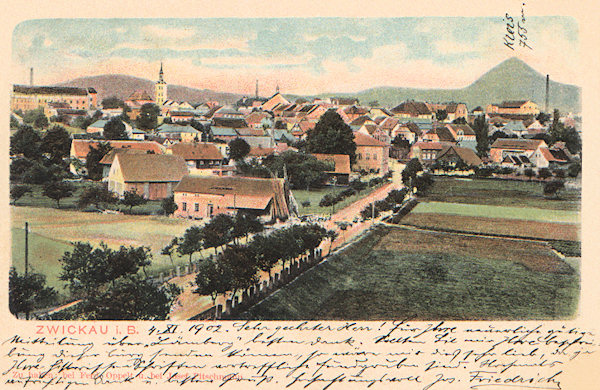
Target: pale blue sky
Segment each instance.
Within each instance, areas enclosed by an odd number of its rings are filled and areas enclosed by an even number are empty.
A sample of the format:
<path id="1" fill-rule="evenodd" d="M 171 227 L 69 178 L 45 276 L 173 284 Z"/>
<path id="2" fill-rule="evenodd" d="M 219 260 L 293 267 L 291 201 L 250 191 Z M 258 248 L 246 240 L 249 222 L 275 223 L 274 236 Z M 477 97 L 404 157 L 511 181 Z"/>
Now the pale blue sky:
<path id="1" fill-rule="evenodd" d="M 453 88 L 467 85 L 492 66 L 511 56 L 518 56 L 543 73 L 550 73 L 559 81 L 577 84 L 577 25 L 573 19 L 564 17 L 528 18 L 526 22 L 531 50 L 521 48 L 512 52 L 501 44 L 506 22 L 501 18 L 426 18 L 361 19 L 339 18 L 275 19 L 91 19 L 31 20 L 17 26 L 13 35 L 13 82 L 27 82 L 29 67 L 34 67 L 36 83 L 54 83 L 81 76 L 111 73 L 123 73 L 155 80 L 160 61 L 164 61 L 167 82 L 197 87 L 245 92 L 254 85 L 254 79 L 258 78 L 266 88 L 272 88 L 277 81 L 289 93 L 313 93 L 331 91 L 354 91 L 375 86 L 444 87 Z"/>

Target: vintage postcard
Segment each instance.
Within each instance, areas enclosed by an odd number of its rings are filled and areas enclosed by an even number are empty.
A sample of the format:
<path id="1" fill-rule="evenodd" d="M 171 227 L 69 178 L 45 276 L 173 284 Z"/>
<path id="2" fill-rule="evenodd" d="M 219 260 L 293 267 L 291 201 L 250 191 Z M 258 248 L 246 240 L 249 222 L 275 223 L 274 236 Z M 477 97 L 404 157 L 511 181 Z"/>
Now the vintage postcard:
<path id="1" fill-rule="evenodd" d="M 594 229 L 593 188 L 595 101 L 598 69 L 585 9 L 514 1 L 483 8 L 473 2 L 462 2 L 463 13 L 447 4 L 430 4 L 422 10 L 382 1 L 390 13 L 360 8 L 284 12 L 258 6 L 248 14 L 216 8 L 206 15 L 189 3 L 190 14 L 125 12 L 120 15 L 102 5 L 91 19 L 85 8 L 45 13 L 19 4 L 7 23 L 5 81 L 6 154 L 5 296 L 7 328 L 2 333 L 2 387 L 46 388 L 180 386 L 291 388 L 524 389 L 594 389 L 599 376 L 576 374 L 598 362 L 594 304 L 599 303 L 594 260 Z"/>

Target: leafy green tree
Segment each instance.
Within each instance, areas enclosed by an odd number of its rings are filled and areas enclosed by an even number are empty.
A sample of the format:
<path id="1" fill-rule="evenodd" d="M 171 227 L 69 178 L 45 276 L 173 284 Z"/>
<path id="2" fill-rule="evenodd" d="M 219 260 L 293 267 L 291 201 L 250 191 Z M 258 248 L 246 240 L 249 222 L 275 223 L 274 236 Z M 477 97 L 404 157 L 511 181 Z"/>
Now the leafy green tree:
<path id="1" fill-rule="evenodd" d="M 334 171 L 333 163 L 321 161 L 311 155 L 300 152 L 291 151 L 287 151 L 278 156 L 271 155 L 263 160 L 263 164 L 270 172 L 274 172 L 281 178 L 286 170 L 292 188 L 304 188 L 308 190 L 311 187 L 322 187 L 327 177 L 326 171 Z"/>
<path id="2" fill-rule="evenodd" d="M 538 170 L 538 177 L 543 180 L 548 179 L 546 178 L 552 177 L 552 172 L 547 168 L 542 168 Z"/>
<path id="3" fill-rule="evenodd" d="M 101 103 L 103 109 L 115 109 L 124 107 L 125 104 L 124 104 L 123 100 L 120 99 L 115 96 L 111 96 L 111 97 L 104 98 Z"/>
<path id="4" fill-rule="evenodd" d="M 66 198 L 71 197 L 75 190 L 74 186 L 67 182 L 59 181 L 57 182 L 51 182 L 44 185 L 43 191 L 43 195 L 56 201 L 57 205 L 57 208 L 60 208 L 60 200 Z"/>
<path id="5" fill-rule="evenodd" d="M 243 139 L 239 137 L 229 142 L 229 158 L 238 161 L 242 160 L 249 154 L 250 150 L 250 145 Z"/>
<path id="6" fill-rule="evenodd" d="M 444 109 L 439 109 L 441 110 L 437 110 L 435 114 L 438 121 L 442 121 L 448 118 L 448 115 L 446 110 Z"/>
<path id="7" fill-rule="evenodd" d="M 91 118 L 93 117 L 87 116 L 79 116 L 74 119 L 72 125 L 75 127 L 82 128 L 80 129 L 86 130 L 95 120 Z"/>
<path id="8" fill-rule="evenodd" d="M 466 119 L 463 117 L 459 117 L 455 119 L 451 122 L 454 124 L 467 124 Z"/>
<path id="9" fill-rule="evenodd" d="M 474 121 L 473 125 L 473 129 L 475 133 L 477 145 L 476 144 L 477 155 L 480 157 L 485 157 L 488 155 L 489 149 L 488 131 L 489 127 L 484 115 L 479 115 Z"/>
<path id="10" fill-rule="evenodd" d="M 232 291 L 232 297 L 235 296 L 238 290 L 243 290 L 258 282 L 258 265 L 253 261 L 250 250 L 245 246 L 231 245 L 226 247 L 222 253 L 217 257 L 217 265 L 227 272 L 231 277 L 228 290 Z"/>
<path id="11" fill-rule="evenodd" d="M 125 140 L 129 139 L 126 130 L 125 124 L 121 120 L 121 119 L 117 117 L 113 117 L 105 124 L 103 133 L 105 139 L 110 140 Z"/>
<path id="12" fill-rule="evenodd" d="M 202 235 L 204 242 L 204 246 L 207 248 L 214 248 L 216 255 L 217 251 L 217 248 L 230 242 L 233 238 L 234 221 L 232 217 L 226 214 L 216 214 L 202 229 Z"/>
<path id="13" fill-rule="evenodd" d="M 145 129 L 147 130 L 156 128 L 157 124 L 157 119 L 160 114 L 160 108 L 155 104 L 151 103 L 147 103 L 141 106 L 139 115 L 136 120 L 137 127 L 141 129 Z"/>
<path id="14" fill-rule="evenodd" d="M 32 125 L 38 129 L 46 128 L 49 125 L 48 120 L 44 113 L 43 107 L 42 109 L 41 107 L 36 109 L 27 111 L 23 114 L 23 121 L 28 124 Z"/>
<path id="15" fill-rule="evenodd" d="M 544 184 L 543 190 L 544 196 L 545 197 L 553 199 L 557 199 L 559 196 L 559 191 L 563 189 L 564 189 L 564 181 L 562 180 L 554 180 Z"/>
<path id="16" fill-rule="evenodd" d="M 528 176 L 529 181 L 531 181 L 532 177 L 536 176 L 535 175 L 535 173 L 532 168 L 527 168 L 524 170 L 524 174 L 527 178 Z"/>
<path id="17" fill-rule="evenodd" d="M 203 229 L 197 226 L 193 226 L 188 228 L 185 232 L 183 236 L 178 242 L 177 249 L 176 249 L 178 254 L 183 256 L 185 255 L 189 256 L 189 262 L 192 266 L 193 254 L 199 252 L 203 249 Z"/>
<path id="18" fill-rule="evenodd" d="M 39 160 L 41 156 L 40 145 L 41 147 L 41 139 L 40 134 L 29 125 L 23 125 L 10 138 L 10 153 L 12 156 L 21 154 L 26 158 L 33 160 Z"/>
<path id="19" fill-rule="evenodd" d="M 575 163 L 571 163 L 568 167 L 568 172 L 567 172 L 569 177 L 576 178 L 579 174 L 581 171 L 581 164 L 577 162 L 573 162 Z"/>
<path id="20" fill-rule="evenodd" d="M 272 269 L 279 260 L 279 258 L 276 253 L 272 249 L 272 238 L 264 234 L 256 234 L 248 245 L 253 261 L 257 266 L 261 270 L 268 273 L 270 278 Z"/>
<path id="21" fill-rule="evenodd" d="M 561 141 L 564 141 L 566 146 L 570 153 L 577 154 L 575 153 L 580 153 L 582 149 L 582 145 L 581 138 L 579 134 L 575 128 L 571 127 L 567 127 L 563 132 Z"/>
<path id="22" fill-rule="evenodd" d="M 410 188 L 414 188 L 414 182 L 417 176 L 417 174 L 423 170 L 422 164 L 420 162 L 417 158 L 413 158 L 407 163 L 405 167 L 401 173 L 402 181 L 404 185 Z"/>
<path id="23" fill-rule="evenodd" d="M 163 255 L 168 255 L 172 265 L 174 265 L 173 256 L 173 254 L 176 250 L 179 244 L 179 239 L 176 237 L 174 237 L 169 244 L 162 248 L 161 253 Z"/>
<path id="24" fill-rule="evenodd" d="M 13 201 L 13 205 L 16 205 L 17 200 L 18 200 L 23 196 L 28 193 L 32 193 L 32 189 L 30 186 L 26 185 L 15 185 L 11 187 L 10 192 L 10 197 Z"/>
<path id="25" fill-rule="evenodd" d="M 73 319 L 107 320 L 112 319 L 147 320 L 165 319 L 169 312 L 171 304 L 181 290 L 172 285 L 156 287 L 139 275 L 139 269 L 144 270 L 151 262 L 151 252 L 149 247 L 128 247 L 122 246 L 117 250 L 110 249 L 102 242 L 99 247 L 95 248 L 88 243 L 76 242 L 72 251 L 65 252 L 60 260 L 63 268 L 60 279 L 66 281 L 69 290 L 82 301 L 76 307 Z"/>
<path id="26" fill-rule="evenodd" d="M 114 193 L 108 190 L 108 188 L 104 185 L 92 185 L 85 188 L 80 196 L 78 200 L 78 208 L 85 208 L 90 205 L 94 205 L 98 209 L 105 207 L 110 204 L 117 204 L 118 199 Z"/>
<path id="27" fill-rule="evenodd" d="M 26 319 L 29 319 L 30 313 L 37 307 L 43 307 L 51 303 L 56 299 L 57 293 L 53 288 L 46 286 L 46 279 L 44 275 L 36 273 L 29 272 L 25 274 L 19 274 L 14 267 L 11 267 L 9 273 L 9 308 L 10 312 L 17 316 L 21 313 L 25 314 Z"/>
<path id="28" fill-rule="evenodd" d="M 70 136 L 63 126 L 57 125 L 53 125 L 45 134 L 41 141 L 41 152 L 49 154 L 50 160 L 55 163 L 59 163 L 70 154 L 71 142 Z"/>
<path id="29" fill-rule="evenodd" d="M 155 286 L 146 279 L 136 275 L 119 278 L 111 288 L 101 290 L 101 294 L 94 295 L 81 302 L 77 307 L 76 319 L 99 320 L 165 320 L 170 312 L 173 303 L 181 292 L 180 288 L 171 283 L 160 286 Z"/>
<path id="30" fill-rule="evenodd" d="M 173 214 L 178 208 L 178 207 L 174 200 L 174 196 L 172 196 L 162 199 L 161 204 L 161 210 L 162 208 L 164 214 L 168 216 Z"/>
<path id="31" fill-rule="evenodd" d="M 140 195 L 136 192 L 136 191 L 133 190 L 129 191 L 125 191 L 123 194 L 123 199 L 119 202 L 122 204 L 129 207 L 129 212 L 131 215 L 132 211 L 132 208 L 138 206 L 142 205 L 147 203 L 147 199 Z"/>
<path id="32" fill-rule="evenodd" d="M 112 148 L 108 142 L 101 142 L 95 147 L 90 145 L 90 150 L 87 155 L 85 164 L 88 178 L 96 181 L 101 180 L 103 175 L 103 167 L 99 164 L 102 159 Z"/>
<path id="33" fill-rule="evenodd" d="M 537 120 L 541 123 L 539 124 L 545 125 L 547 121 L 551 120 L 550 119 L 550 115 L 546 113 L 542 112 L 541 112 L 536 116 L 536 120 Z"/>
<path id="34" fill-rule="evenodd" d="M 211 260 L 205 260 L 200 263 L 199 270 L 196 276 L 195 282 L 197 287 L 193 292 L 200 295 L 207 295 L 211 297 L 214 306 L 219 295 L 225 295 L 232 284 L 232 274 L 226 269 L 220 266 L 220 264 Z"/>
<path id="35" fill-rule="evenodd" d="M 238 211 L 234 217 L 232 234 L 234 238 L 246 237 L 247 238 L 249 234 L 254 233 L 258 233 L 264 230 L 264 226 L 257 216 L 248 212 Z"/>
<path id="36" fill-rule="evenodd" d="M 414 185 L 417 191 L 417 195 L 421 195 L 419 196 L 425 195 L 429 188 L 433 185 L 434 181 L 432 175 L 428 173 L 424 173 L 422 174 L 417 176 L 414 181 L 413 185 Z"/>
<path id="37" fill-rule="evenodd" d="M 343 154 L 349 155 L 351 163 L 356 162 L 356 146 L 353 132 L 350 126 L 346 124 L 335 110 L 329 110 L 321 116 L 319 121 L 314 128 L 308 131 L 307 136 L 307 148 L 310 153 Z"/>

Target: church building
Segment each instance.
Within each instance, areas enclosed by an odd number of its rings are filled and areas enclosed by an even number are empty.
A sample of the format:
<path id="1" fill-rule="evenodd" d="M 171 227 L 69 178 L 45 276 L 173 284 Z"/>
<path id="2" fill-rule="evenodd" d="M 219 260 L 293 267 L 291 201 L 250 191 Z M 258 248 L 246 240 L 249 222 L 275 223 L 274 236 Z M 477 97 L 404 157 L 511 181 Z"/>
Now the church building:
<path id="1" fill-rule="evenodd" d="M 161 61 L 161 65 L 159 75 L 159 79 L 155 84 L 155 101 L 158 106 L 162 106 L 167 99 L 167 84 L 164 80 L 163 75 L 164 77 L 162 63 Z"/>

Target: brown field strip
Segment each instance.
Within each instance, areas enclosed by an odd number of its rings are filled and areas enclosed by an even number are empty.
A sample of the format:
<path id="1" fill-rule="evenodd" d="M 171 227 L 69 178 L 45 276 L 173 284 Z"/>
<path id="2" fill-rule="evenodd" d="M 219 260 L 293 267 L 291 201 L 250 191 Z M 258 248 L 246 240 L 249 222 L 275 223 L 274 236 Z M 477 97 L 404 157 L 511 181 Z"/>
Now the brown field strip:
<path id="1" fill-rule="evenodd" d="M 495 218 L 465 216 L 431 213 L 412 213 L 402 219 L 401 223 L 413 226 L 434 229 L 454 230 L 458 231 L 534 238 L 557 240 L 579 241 L 579 226 L 575 224 L 553 223 L 522 220 Z"/>
<path id="2" fill-rule="evenodd" d="M 499 260 L 506 260 L 520 264 L 533 271 L 552 273 L 569 273 L 573 272 L 572 268 L 553 253 L 548 245 L 540 243 L 507 239 L 470 236 L 466 236 L 458 234 L 438 232 L 421 232 L 403 228 L 397 228 L 392 230 L 375 246 L 373 250 L 394 251 L 408 253 L 433 254 L 450 254 L 462 257 L 474 257 L 482 259 Z"/>

